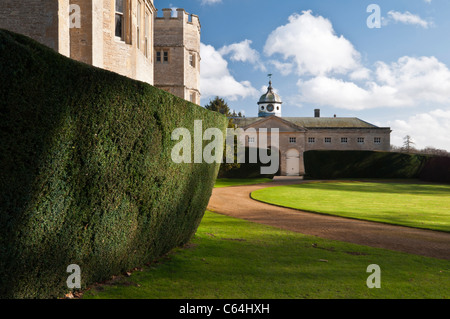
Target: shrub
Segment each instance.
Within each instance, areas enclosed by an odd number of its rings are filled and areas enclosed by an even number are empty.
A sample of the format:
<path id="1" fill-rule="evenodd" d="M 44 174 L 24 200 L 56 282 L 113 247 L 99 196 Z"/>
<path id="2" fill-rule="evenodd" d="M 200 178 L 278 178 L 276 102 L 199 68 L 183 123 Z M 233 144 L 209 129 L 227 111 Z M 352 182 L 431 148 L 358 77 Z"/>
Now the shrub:
<path id="1" fill-rule="evenodd" d="M 195 119 L 203 120 L 203 131 L 213 126 L 225 130 L 227 118 L 215 112 L 211 112 L 144 83 L 71 60 L 24 36 L 0 30 L 0 259 L 0 298 L 40 298 L 59 297 L 66 292 L 67 266 L 74 263 L 81 266 L 82 287 L 146 263 L 189 241 L 197 229 L 206 208 L 219 168 L 219 164 L 174 164 L 171 159 L 171 149 L 179 141 L 172 141 L 171 133 L 175 128 L 184 127 L 193 132 Z"/>
<path id="2" fill-rule="evenodd" d="M 426 163 L 419 176 L 421 180 L 433 182 L 450 183 L 450 157 L 441 157 L 437 156 L 435 157 L 431 157 Z"/>
<path id="3" fill-rule="evenodd" d="M 386 152 L 364 151 L 308 151 L 304 153 L 304 161 L 306 174 L 306 178 L 315 179 L 359 178 L 418 178 L 422 169 L 429 157 L 422 155 Z"/>

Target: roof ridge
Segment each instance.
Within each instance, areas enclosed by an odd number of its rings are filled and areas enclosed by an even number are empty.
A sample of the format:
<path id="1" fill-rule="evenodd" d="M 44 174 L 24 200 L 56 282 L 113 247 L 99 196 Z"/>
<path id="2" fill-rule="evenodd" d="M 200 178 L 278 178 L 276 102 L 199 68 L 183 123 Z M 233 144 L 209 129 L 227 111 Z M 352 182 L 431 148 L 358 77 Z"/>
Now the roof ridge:
<path id="1" fill-rule="evenodd" d="M 294 117 L 279 117 L 280 119 L 291 123 L 297 126 L 307 128 L 339 128 L 378 128 L 380 127 L 356 117 Z M 242 122 L 238 118 L 237 122 L 241 122 L 244 126 L 250 125 L 262 119 L 258 117 L 250 117 L 248 118 L 244 118 Z"/>

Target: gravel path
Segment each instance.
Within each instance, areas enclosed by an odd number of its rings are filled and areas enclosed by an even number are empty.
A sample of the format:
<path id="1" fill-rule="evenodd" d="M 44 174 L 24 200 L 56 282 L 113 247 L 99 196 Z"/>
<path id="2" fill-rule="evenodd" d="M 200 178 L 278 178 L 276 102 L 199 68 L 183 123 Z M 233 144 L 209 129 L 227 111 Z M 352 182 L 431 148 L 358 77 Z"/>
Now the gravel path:
<path id="1" fill-rule="evenodd" d="M 215 188 L 208 204 L 208 210 L 233 217 L 239 218 L 288 230 L 329 239 L 404 252 L 431 257 L 450 260 L 450 233 L 424 230 L 386 224 L 304 212 L 298 210 L 280 207 L 260 202 L 250 198 L 251 192 L 263 188 L 307 182 L 297 178 L 283 177 L 285 178 L 276 178 L 273 182 L 255 185 Z"/>

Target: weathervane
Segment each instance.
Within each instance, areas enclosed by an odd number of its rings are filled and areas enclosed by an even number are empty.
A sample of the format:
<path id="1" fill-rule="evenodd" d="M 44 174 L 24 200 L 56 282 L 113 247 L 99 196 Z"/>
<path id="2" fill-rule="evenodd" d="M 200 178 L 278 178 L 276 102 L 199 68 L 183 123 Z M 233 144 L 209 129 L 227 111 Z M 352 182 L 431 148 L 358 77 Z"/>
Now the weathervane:
<path id="1" fill-rule="evenodd" d="M 268 92 L 271 91 L 272 91 L 272 85 L 271 78 L 273 74 L 268 74 L 269 79 L 269 83 Z"/>

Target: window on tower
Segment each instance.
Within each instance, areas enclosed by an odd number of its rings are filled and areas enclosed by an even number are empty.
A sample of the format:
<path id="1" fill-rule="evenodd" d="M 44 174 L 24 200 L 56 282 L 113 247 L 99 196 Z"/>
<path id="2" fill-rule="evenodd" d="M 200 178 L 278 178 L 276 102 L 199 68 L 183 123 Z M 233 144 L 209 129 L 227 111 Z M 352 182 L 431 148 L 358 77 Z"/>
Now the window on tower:
<path id="1" fill-rule="evenodd" d="M 195 66 L 195 58 L 196 58 L 194 53 L 190 53 L 189 56 L 189 62 L 191 66 L 195 68 L 196 64 Z"/>
<path id="2" fill-rule="evenodd" d="M 155 59 L 157 63 L 169 63 L 169 51 L 167 50 L 160 50 L 156 51 L 156 59 Z"/>

